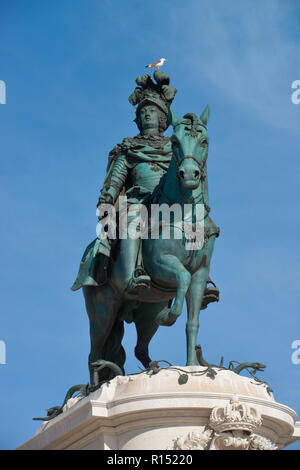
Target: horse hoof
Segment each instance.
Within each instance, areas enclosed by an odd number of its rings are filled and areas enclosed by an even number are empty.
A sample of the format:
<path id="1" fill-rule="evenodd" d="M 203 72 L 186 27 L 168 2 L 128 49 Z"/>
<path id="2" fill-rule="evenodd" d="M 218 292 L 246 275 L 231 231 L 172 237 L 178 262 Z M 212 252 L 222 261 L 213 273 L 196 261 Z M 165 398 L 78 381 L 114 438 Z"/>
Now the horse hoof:
<path id="1" fill-rule="evenodd" d="M 178 315 L 177 314 L 173 314 L 170 312 L 168 316 L 168 321 L 167 326 L 169 326 L 173 325 L 176 321 L 178 317 Z"/>
<path id="2" fill-rule="evenodd" d="M 167 313 L 161 313 L 157 315 L 156 319 L 156 323 L 160 326 L 170 326 L 174 324 L 175 323 L 178 316 L 171 313 L 170 309 Z"/>
<path id="3" fill-rule="evenodd" d="M 165 323 L 168 317 L 169 309 L 168 309 L 167 313 L 165 310 L 161 312 L 157 315 L 155 320 L 158 325 L 161 326 L 165 325 Z"/>

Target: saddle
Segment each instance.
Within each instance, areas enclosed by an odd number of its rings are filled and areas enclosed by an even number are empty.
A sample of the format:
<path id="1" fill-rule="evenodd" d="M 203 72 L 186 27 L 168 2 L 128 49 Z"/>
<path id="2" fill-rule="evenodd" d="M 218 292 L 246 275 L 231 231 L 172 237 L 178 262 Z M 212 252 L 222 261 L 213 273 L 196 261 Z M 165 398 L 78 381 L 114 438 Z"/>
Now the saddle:
<path id="1" fill-rule="evenodd" d="M 105 285 L 108 279 L 110 264 L 115 258 L 116 253 L 118 249 L 119 241 L 119 236 L 116 240 L 111 241 L 111 251 L 110 256 L 102 256 L 98 257 L 98 261 L 94 267 L 94 271 L 98 286 Z M 202 303 L 201 310 L 206 309 L 209 303 L 218 302 L 220 295 L 219 290 L 214 282 L 209 278 L 207 282 Z M 144 276 L 147 277 L 149 276 L 147 272 L 144 267 L 142 251 L 142 241 L 140 238 L 139 243 L 139 247 L 137 257 L 135 270 L 134 271 L 132 280 L 133 284 L 138 277 L 140 278 Z M 210 237 L 213 233 L 217 233 L 217 237 L 219 234 L 219 228 L 215 226 L 209 235 Z M 152 287 L 156 287 L 160 290 L 166 290 L 160 286 L 156 286 L 151 279 Z M 144 287 L 140 282 L 138 287 Z M 145 283 L 145 288 L 148 287 Z M 117 228 L 117 234 L 118 232 L 118 226 Z M 170 303 L 173 301 L 171 299 Z"/>
<path id="2" fill-rule="evenodd" d="M 202 310 L 206 309 L 209 303 L 218 302 L 220 295 L 219 290 L 214 282 L 209 278 L 208 278 L 202 302 L 201 309 Z M 138 242 L 140 243 L 137 257 L 136 268 L 133 274 L 133 283 L 135 277 L 148 276 L 148 274 L 144 267 L 143 261 L 142 250 L 142 239 Z M 160 285 L 159 287 L 160 290 L 164 290 Z M 152 279 L 150 283 L 154 284 Z M 173 299 L 171 299 L 170 304 L 171 304 Z"/>

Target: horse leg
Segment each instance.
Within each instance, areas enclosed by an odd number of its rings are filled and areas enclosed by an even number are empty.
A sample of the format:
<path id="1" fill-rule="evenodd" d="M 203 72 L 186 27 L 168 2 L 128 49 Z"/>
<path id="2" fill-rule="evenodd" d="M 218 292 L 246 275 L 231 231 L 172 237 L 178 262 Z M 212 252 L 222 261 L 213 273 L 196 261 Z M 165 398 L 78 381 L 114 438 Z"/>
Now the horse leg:
<path id="1" fill-rule="evenodd" d="M 135 349 L 135 355 L 147 370 L 152 359 L 149 356 L 149 344 L 152 338 L 158 329 L 158 325 L 155 320 L 158 313 L 163 311 L 168 305 L 168 302 L 163 302 L 159 303 L 142 303 L 139 308 L 135 310 L 134 315 L 134 320 L 136 328 L 137 334 L 137 343 Z"/>
<path id="2" fill-rule="evenodd" d="M 90 286 L 85 286 L 83 290 L 87 312 L 89 317 L 90 325 L 90 336 L 91 348 L 88 361 L 90 374 L 90 383 L 94 386 L 93 368 L 90 364 L 104 358 L 103 357 L 103 349 L 112 329 L 116 319 L 120 303 L 120 300 L 111 286 L 107 285 L 101 288 L 98 288 Z M 109 377 L 110 371 L 108 369 L 107 376 L 107 380 Z"/>
<path id="3" fill-rule="evenodd" d="M 124 366 L 126 358 L 126 354 L 124 349 L 122 345 L 122 341 L 124 334 L 124 322 L 119 320 L 118 316 L 105 343 L 102 353 L 103 359 L 112 362 L 116 364 L 120 367 L 124 375 L 125 373 Z M 103 379 L 102 375 L 107 376 L 107 370 L 105 369 L 102 371 L 100 371 L 99 380 L 105 380 L 105 376 Z M 114 376 L 114 372 L 111 371 L 109 379 Z"/>
<path id="4" fill-rule="evenodd" d="M 187 365 L 197 365 L 196 353 L 195 349 L 199 327 L 199 316 L 206 284 L 208 277 L 208 270 L 206 267 L 202 267 L 192 276 L 191 285 L 188 292 L 186 296 L 188 317 L 186 327 L 187 351 Z"/>
<path id="5" fill-rule="evenodd" d="M 203 298 L 209 273 L 210 262 L 214 245 L 215 237 L 211 237 L 208 242 L 208 245 L 200 268 L 193 274 L 190 286 L 186 296 L 188 317 L 186 327 L 187 351 L 187 365 L 197 365 L 198 363 L 196 355 L 195 347 L 197 343 L 197 338 L 199 327 L 199 316 Z"/>
<path id="6" fill-rule="evenodd" d="M 174 303 L 170 310 L 165 309 L 157 315 L 156 320 L 159 325 L 169 326 L 175 323 L 175 322 L 182 312 L 184 300 L 191 281 L 191 275 L 176 256 L 168 254 L 169 255 L 161 255 L 157 261 L 157 263 L 159 270 L 159 278 L 163 280 L 165 279 L 175 281 L 176 285 L 176 294 Z"/>

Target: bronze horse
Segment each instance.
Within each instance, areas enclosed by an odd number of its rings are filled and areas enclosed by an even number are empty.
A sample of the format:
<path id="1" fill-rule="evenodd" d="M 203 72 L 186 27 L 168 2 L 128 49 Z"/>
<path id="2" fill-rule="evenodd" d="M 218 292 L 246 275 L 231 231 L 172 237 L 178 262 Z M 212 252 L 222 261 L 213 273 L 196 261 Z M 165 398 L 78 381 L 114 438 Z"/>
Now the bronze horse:
<path id="1" fill-rule="evenodd" d="M 124 284 L 120 274 L 117 249 L 115 258 L 109 269 L 109 275 L 106 283 L 102 287 L 88 286 L 83 287 L 87 313 L 89 317 L 91 346 L 89 365 L 92 385 L 93 373 L 91 364 L 102 359 L 114 362 L 123 369 L 126 354 L 121 344 L 124 331 L 124 320 L 135 322 L 138 338 L 134 353 L 146 369 L 151 361 L 148 350 L 149 342 L 160 325 L 172 326 L 182 311 L 185 298 L 187 303 L 187 322 L 186 326 L 187 344 L 187 365 L 196 365 L 197 361 L 195 348 L 198 334 L 200 309 L 205 307 L 210 300 L 205 302 L 206 285 L 209 279 L 209 271 L 215 240 L 219 233 L 219 229 L 209 216 L 206 167 L 208 152 L 208 136 L 206 127 L 209 116 L 208 105 L 199 118 L 191 113 L 185 115 L 182 119 L 178 119 L 173 111 L 169 111 L 169 122 L 173 126 L 172 145 L 173 155 L 167 172 L 162 178 L 152 196 L 152 203 L 159 204 L 178 205 L 190 204 L 193 210 L 198 204 L 204 207 L 202 224 L 204 239 L 197 249 L 190 249 L 189 240 L 182 229 L 180 237 L 174 233 L 179 230 L 176 224 L 170 224 L 170 238 L 165 240 L 160 231 L 158 239 L 148 238 L 142 240 L 142 256 L 145 270 L 151 278 L 151 288 L 139 290 L 136 295 L 126 293 Z M 108 379 L 111 372 L 103 373 L 101 379 Z"/>

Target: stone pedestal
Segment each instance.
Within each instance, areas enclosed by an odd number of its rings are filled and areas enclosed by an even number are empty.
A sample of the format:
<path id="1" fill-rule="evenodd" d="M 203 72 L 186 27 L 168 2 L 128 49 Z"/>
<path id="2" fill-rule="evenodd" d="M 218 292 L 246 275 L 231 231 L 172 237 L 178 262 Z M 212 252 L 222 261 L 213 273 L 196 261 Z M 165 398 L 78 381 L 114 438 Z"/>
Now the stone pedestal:
<path id="1" fill-rule="evenodd" d="M 212 450 L 227 449 L 247 450 L 256 449 L 280 449 L 300 439 L 300 423 L 296 421 L 296 413 L 290 408 L 275 401 L 272 393 L 268 391 L 267 386 L 247 377 L 240 376 L 230 371 L 214 369 L 217 373 L 213 379 L 204 367 L 194 366 L 177 368 L 160 369 L 158 373 L 151 375 L 144 373 L 123 377 L 119 376 L 84 398 L 71 398 L 65 407 L 63 413 L 52 420 L 43 423 L 34 437 L 18 448 L 23 450 L 58 449 L 95 450 L 177 450 L 208 449 Z"/>

